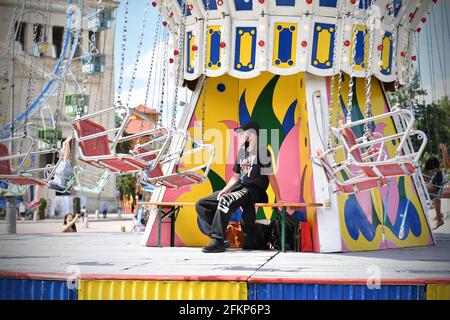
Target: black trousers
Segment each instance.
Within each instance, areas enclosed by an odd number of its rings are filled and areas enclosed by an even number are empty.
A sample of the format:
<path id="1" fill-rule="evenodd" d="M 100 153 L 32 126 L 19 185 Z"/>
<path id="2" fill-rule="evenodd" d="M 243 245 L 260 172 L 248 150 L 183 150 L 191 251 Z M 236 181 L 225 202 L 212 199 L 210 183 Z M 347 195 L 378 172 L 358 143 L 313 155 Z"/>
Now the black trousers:
<path id="1" fill-rule="evenodd" d="M 267 202 L 267 194 L 264 192 L 255 192 L 255 190 L 250 190 L 244 186 L 238 184 L 231 189 L 229 193 L 225 194 L 220 200 L 217 200 L 218 191 L 209 196 L 201 199 L 196 202 L 196 209 L 199 220 L 203 228 L 202 232 L 210 238 L 221 239 L 225 240 L 227 227 L 233 212 L 242 207 L 243 211 L 241 219 L 241 227 L 244 233 L 248 234 L 255 222 L 256 214 L 254 204 L 257 202 Z"/>

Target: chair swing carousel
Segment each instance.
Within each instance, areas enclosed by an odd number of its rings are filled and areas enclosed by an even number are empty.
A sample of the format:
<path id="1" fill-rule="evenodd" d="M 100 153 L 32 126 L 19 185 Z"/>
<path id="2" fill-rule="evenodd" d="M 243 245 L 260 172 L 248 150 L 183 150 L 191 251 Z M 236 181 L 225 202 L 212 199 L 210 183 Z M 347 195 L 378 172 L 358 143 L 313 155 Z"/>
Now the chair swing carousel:
<path id="1" fill-rule="evenodd" d="M 179 188 L 190 185 L 202 183 L 206 180 L 214 155 L 213 147 L 193 138 L 186 132 L 176 129 L 176 110 L 178 103 L 178 84 L 172 108 L 171 130 L 156 122 L 147 115 L 136 108 L 129 107 L 129 103 L 133 90 L 135 75 L 140 58 L 147 16 L 151 1 L 147 1 L 137 51 L 132 78 L 125 103 L 118 99 L 116 106 L 74 118 L 73 125 L 78 151 L 78 158 L 86 164 L 106 170 L 111 174 L 124 174 L 129 173 L 136 174 L 141 185 L 154 187 Z M 167 50 L 169 39 L 166 31 L 161 29 L 161 17 L 159 16 L 156 27 L 152 57 L 147 82 L 147 91 L 144 105 L 147 105 L 152 77 L 156 78 L 155 84 L 153 91 L 161 95 L 155 97 L 159 102 L 162 119 L 162 109 L 167 97 L 165 80 L 168 76 L 167 60 L 162 59 L 159 64 L 155 65 L 156 44 L 163 35 L 164 46 Z M 103 126 L 96 120 L 105 114 L 120 114 L 122 119 L 119 127 L 110 129 Z M 138 133 L 126 134 L 126 128 L 133 119 L 140 119 L 141 127 Z M 89 170 L 77 168 L 75 174 L 78 184 L 87 183 L 86 179 L 80 178 L 81 173 L 89 176 Z M 124 143 L 129 143 L 134 147 L 126 153 L 116 151 Z M 199 160 L 199 156 L 208 160 L 192 166 L 187 165 L 187 159 Z M 120 69 L 118 95 L 121 96 L 123 79 L 123 68 Z M 124 32 L 122 50 L 126 50 L 126 43 L 127 17 L 125 17 Z M 182 71 L 180 64 L 176 64 L 178 80 Z M 100 183 L 104 183 L 109 177 L 105 172 Z M 124 53 L 120 64 L 124 63 Z M 128 0 L 125 9 L 128 13 Z M 159 73 L 153 72 L 155 68 Z M 78 189 L 83 191 L 83 186 Z"/>

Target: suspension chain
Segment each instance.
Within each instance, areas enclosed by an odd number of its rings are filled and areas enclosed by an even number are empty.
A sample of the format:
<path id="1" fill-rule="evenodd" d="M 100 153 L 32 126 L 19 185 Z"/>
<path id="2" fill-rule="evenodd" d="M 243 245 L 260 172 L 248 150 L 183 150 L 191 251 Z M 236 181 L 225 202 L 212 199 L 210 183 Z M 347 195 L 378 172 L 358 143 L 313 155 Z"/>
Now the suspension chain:
<path id="1" fill-rule="evenodd" d="M 123 31 L 121 49 L 121 58 L 119 76 L 117 94 L 117 103 L 118 105 L 122 105 L 121 96 L 122 92 L 123 80 L 125 58 L 125 54 L 127 38 L 128 12 L 129 4 L 129 0 L 126 0 L 124 8 L 124 20 Z"/>
<path id="2" fill-rule="evenodd" d="M 335 83 L 336 69 L 338 67 L 336 61 L 337 57 L 338 33 L 339 18 L 339 14 L 337 12 L 336 17 L 335 30 L 335 34 L 333 48 L 333 67 L 332 74 L 330 78 L 330 92 L 331 92 L 329 101 L 328 122 L 328 132 L 327 134 L 328 150 L 332 149 L 333 145 L 332 140 L 331 129 L 332 125 L 332 115 L 334 108 Z M 341 0 L 337 0 L 337 4 L 336 7 L 338 11 Z M 339 65 L 339 79 L 341 74 L 341 69 Z M 338 103 L 339 101 L 339 92 L 338 94 Z"/>
<path id="3" fill-rule="evenodd" d="M 145 99 L 144 105 L 147 106 L 150 88 L 151 86 L 151 80 L 153 72 L 153 66 L 154 68 L 156 50 L 161 34 L 161 25 L 162 21 L 161 12 L 161 4 L 159 7 L 157 20 L 156 23 L 155 38 L 154 36 L 153 46 L 149 71 L 147 79 L 147 81 Z"/>
<path id="4" fill-rule="evenodd" d="M 208 24 L 209 20 L 209 16 L 210 0 L 206 0 L 206 5 L 205 12 L 206 10 L 205 23 L 204 50 L 203 56 L 204 64 L 204 77 L 202 87 L 203 94 L 203 98 L 201 110 L 201 141 L 204 142 L 205 127 L 206 113 L 206 109 L 207 87 L 207 74 L 206 76 L 208 65 L 207 56 L 208 48 L 209 28 Z"/>
<path id="5" fill-rule="evenodd" d="M 132 73 L 129 88 L 126 104 L 127 109 L 129 106 L 130 100 L 136 77 L 138 66 L 140 60 L 143 41 L 145 30 L 146 23 L 148 16 L 149 9 L 151 2 L 150 0 L 147 0 L 145 6 L 143 19 L 142 20 L 140 32 L 139 39 L 136 56 Z"/>
<path id="6" fill-rule="evenodd" d="M 365 30 L 368 31 L 369 42 L 368 53 L 368 59 L 367 63 L 365 76 L 366 88 L 365 95 L 366 93 L 366 102 L 365 100 L 366 108 L 366 113 L 365 118 L 372 118 L 371 97 L 371 92 L 372 70 L 373 46 L 374 42 L 375 22 L 376 22 L 375 13 L 373 6 L 373 0 L 370 0 L 369 6 L 366 10 L 366 21 L 368 25 Z M 365 122 L 364 131 L 367 136 L 371 133 L 371 126 L 369 122 Z"/>
<path id="7" fill-rule="evenodd" d="M 351 120 L 353 101 L 353 89 L 355 85 L 354 73 L 355 63 L 356 49 L 356 45 L 358 29 L 358 22 L 357 17 L 359 14 L 359 6 L 360 5 L 356 4 L 354 13 L 352 30 L 353 34 L 352 45 L 352 53 L 350 59 L 351 59 L 350 64 L 351 65 L 350 70 L 349 88 L 348 97 L 348 105 L 347 110 L 348 108 L 347 119 L 347 123 L 351 123 L 352 119 Z"/>
<path id="8" fill-rule="evenodd" d="M 180 81 L 181 76 L 184 65 L 183 64 L 185 38 L 186 17 L 187 13 L 187 5 L 186 0 L 182 0 L 181 8 L 182 14 L 181 25 L 179 26 L 178 35 L 179 52 L 183 54 L 178 54 L 178 60 L 176 76 L 175 87 L 174 99 L 172 109 L 171 128 L 176 129 L 176 127 L 178 100 Z"/>

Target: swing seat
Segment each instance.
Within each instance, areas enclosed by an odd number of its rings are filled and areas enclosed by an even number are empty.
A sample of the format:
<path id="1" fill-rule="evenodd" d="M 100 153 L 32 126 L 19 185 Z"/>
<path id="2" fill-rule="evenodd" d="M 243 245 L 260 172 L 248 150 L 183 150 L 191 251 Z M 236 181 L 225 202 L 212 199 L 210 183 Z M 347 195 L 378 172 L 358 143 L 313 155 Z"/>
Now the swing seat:
<path id="1" fill-rule="evenodd" d="M 321 149 L 317 149 L 317 155 L 322 167 L 324 168 L 329 181 L 335 187 L 333 191 L 335 192 L 338 191 L 345 194 L 353 194 L 359 192 L 381 187 L 387 185 L 387 178 L 371 177 L 367 177 L 363 171 L 358 172 L 356 176 L 351 178 L 347 180 L 343 180 L 339 179 L 337 173 L 346 169 L 346 166 L 333 166 L 327 158 L 325 153 L 323 153 Z"/>
<path id="2" fill-rule="evenodd" d="M 10 161 L 9 159 L 1 159 L 4 157 L 8 157 L 9 153 L 8 149 L 6 145 L 0 143 L 0 181 L 6 181 L 12 184 L 23 186 L 30 185 L 46 185 L 46 182 L 40 179 L 29 176 L 13 175 L 12 173 Z"/>
<path id="3" fill-rule="evenodd" d="M 107 134 L 104 127 L 88 119 L 86 119 L 73 124 L 79 138 L 81 138 L 104 132 L 106 133 L 97 137 L 79 142 L 80 152 L 81 150 L 80 158 L 85 162 L 101 168 L 108 168 L 112 173 L 128 172 L 126 173 L 142 171 L 146 169 L 147 165 L 146 161 L 141 161 L 130 155 L 124 154 L 112 154 L 110 148 Z"/>
<path id="4" fill-rule="evenodd" d="M 364 162 L 361 149 L 357 147 L 357 140 L 351 128 L 342 128 L 342 137 L 349 149 L 351 154 L 355 161 L 353 165 L 361 170 L 369 177 L 378 177 L 382 178 L 387 177 L 395 177 L 407 175 L 412 175 L 416 173 L 416 165 L 410 161 L 403 161 L 400 159 L 395 160 L 395 158 L 384 161 Z M 373 156 L 376 152 L 380 152 L 379 149 L 372 148 L 367 152 Z M 397 163 L 392 163 L 394 161 Z"/>

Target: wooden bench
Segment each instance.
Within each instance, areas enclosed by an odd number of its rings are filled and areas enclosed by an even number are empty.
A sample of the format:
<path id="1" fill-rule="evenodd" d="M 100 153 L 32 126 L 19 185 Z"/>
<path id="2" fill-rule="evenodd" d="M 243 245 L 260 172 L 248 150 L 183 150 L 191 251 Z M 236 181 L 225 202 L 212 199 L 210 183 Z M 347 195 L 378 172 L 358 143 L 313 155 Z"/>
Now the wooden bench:
<path id="1" fill-rule="evenodd" d="M 158 224 L 158 247 L 161 247 L 161 225 L 164 220 L 171 218 L 170 239 L 170 246 L 173 247 L 175 240 L 175 224 L 179 211 L 184 207 L 192 207 L 196 204 L 192 202 L 138 202 L 138 206 L 156 206 L 157 210 Z M 281 219 L 282 223 L 281 232 L 281 251 L 286 252 L 285 236 L 286 234 L 286 218 L 287 210 L 297 210 L 310 207 L 323 207 L 323 203 L 256 203 L 255 208 L 265 207 L 274 208 L 281 208 Z"/>

